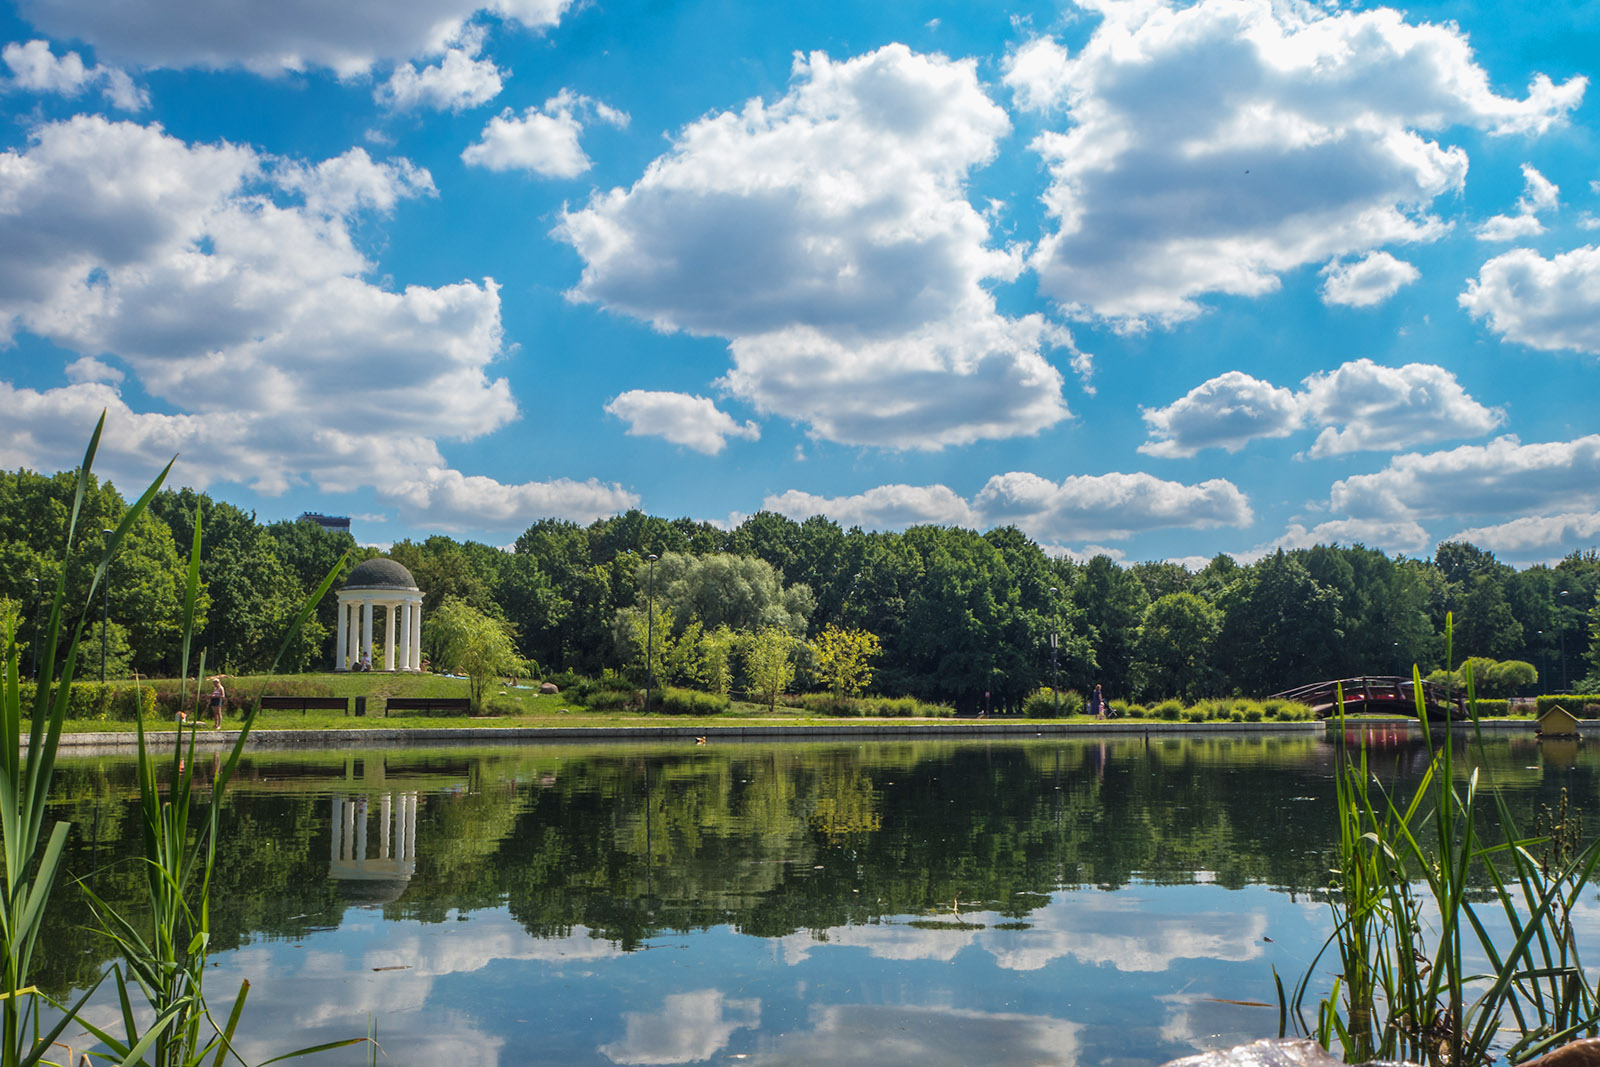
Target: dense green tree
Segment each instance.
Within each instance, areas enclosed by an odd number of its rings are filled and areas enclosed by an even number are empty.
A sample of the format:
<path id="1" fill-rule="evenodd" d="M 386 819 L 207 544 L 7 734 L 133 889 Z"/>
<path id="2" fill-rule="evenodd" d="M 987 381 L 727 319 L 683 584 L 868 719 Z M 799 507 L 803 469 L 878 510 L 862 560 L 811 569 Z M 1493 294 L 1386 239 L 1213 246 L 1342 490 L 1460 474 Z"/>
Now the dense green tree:
<path id="1" fill-rule="evenodd" d="M 1232 684 L 1244 693 L 1269 694 L 1306 682 L 1336 677 L 1336 647 L 1342 636 L 1338 592 L 1320 586 L 1299 561 L 1280 550 L 1247 568 L 1239 580 L 1228 587 L 1219 604 L 1224 616 L 1218 659 Z"/>
<path id="2" fill-rule="evenodd" d="M 1149 605 L 1143 615 L 1134 652 L 1133 677 L 1136 696 L 1146 701 L 1178 696 L 1189 701 L 1219 694 L 1223 680 L 1218 666 L 1216 644 L 1221 632 L 1222 618 L 1219 611 L 1194 594 L 1179 592 L 1164 595 Z"/>
<path id="3" fill-rule="evenodd" d="M 1134 647 L 1149 597 L 1139 579 L 1106 556 L 1100 554 L 1085 564 L 1071 594 L 1088 625 L 1096 673 L 1093 681 L 1103 686 L 1108 696 L 1126 694 L 1131 691 Z M 1078 684 L 1089 684 L 1087 679 Z"/>
<path id="4" fill-rule="evenodd" d="M 1148 561 L 1135 564 L 1128 569 L 1145 588 L 1147 596 L 1151 602 L 1170 594 L 1188 591 L 1195 577 L 1184 565 L 1171 561 Z"/>
<path id="5" fill-rule="evenodd" d="M 784 587 L 778 570 L 760 558 L 718 554 L 702 557 L 668 553 L 655 562 L 655 599 L 666 608 L 679 632 L 694 619 L 713 629 L 725 625 L 737 631 L 755 631 L 768 626 L 777 626 L 797 637 L 803 637 L 815 603 L 808 587 L 798 583 Z M 648 563 L 640 563 L 636 576 L 647 597 Z"/>

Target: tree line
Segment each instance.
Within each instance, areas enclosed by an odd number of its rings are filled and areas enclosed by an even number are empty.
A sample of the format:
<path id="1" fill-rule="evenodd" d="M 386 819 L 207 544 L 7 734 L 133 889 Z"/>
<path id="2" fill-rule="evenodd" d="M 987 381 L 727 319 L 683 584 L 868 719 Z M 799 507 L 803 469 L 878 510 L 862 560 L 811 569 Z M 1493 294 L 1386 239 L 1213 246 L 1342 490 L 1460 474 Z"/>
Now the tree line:
<path id="1" fill-rule="evenodd" d="M 1393 556 L 1359 545 L 1277 551 L 1247 565 L 1221 554 L 1195 572 L 1169 561 L 1119 565 L 1105 555 L 1084 562 L 1049 555 L 1019 530 L 918 526 L 900 532 L 848 530 L 822 515 L 798 521 L 766 511 L 730 528 L 632 511 L 586 525 L 550 518 L 533 523 L 508 549 L 439 535 L 377 551 L 308 521 L 259 522 L 253 513 L 189 489 L 160 492 L 112 562 L 106 600 L 91 609 L 86 650 L 94 675 L 103 636 L 111 676 L 175 674 L 184 558 L 197 507 L 202 515 L 201 619 L 196 642 L 220 668 L 239 674 L 267 667 L 298 604 L 346 552 L 347 567 L 384 553 L 409 568 L 424 593 L 424 647 L 436 641 L 428 622 L 451 600 L 502 622 L 527 672 L 594 676 L 611 669 L 645 681 L 647 640 L 652 678 L 672 681 L 671 655 L 683 680 L 705 684 L 717 640 L 781 633 L 815 647 L 828 631 L 872 636 L 874 691 L 973 708 L 1012 709 L 1043 685 L 1145 699 L 1269 693 L 1323 678 L 1453 669 L 1472 656 L 1532 664 L 1542 691 L 1600 689 L 1600 554 L 1592 550 L 1519 571 L 1468 542 L 1443 542 L 1430 559 Z M 97 481 L 84 505 L 83 536 L 64 562 L 57 549 L 71 503 L 72 475 L 0 471 L 0 596 L 18 616 L 21 640 L 35 641 L 39 603 L 66 566 L 69 603 L 81 604 L 106 529 L 113 527 L 127 505 L 111 483 Z M 284 660 L 288 670 L 327 670 L 334 657 L 335 602 L 330 595 Z M 800 662 L 800 682 L 827 687 L 809 658 Z M 1446 663 L 1446 615 L 1454 617 L 1452 662 Z"/>

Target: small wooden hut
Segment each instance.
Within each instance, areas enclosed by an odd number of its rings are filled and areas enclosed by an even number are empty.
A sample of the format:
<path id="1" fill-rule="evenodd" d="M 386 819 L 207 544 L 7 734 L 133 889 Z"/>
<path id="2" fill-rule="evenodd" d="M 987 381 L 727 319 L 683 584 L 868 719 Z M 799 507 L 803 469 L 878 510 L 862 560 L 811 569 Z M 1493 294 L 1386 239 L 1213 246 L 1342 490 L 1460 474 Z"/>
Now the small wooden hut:
<path id="1" fill-rule="evenodd" d="M 1565 737 L 1578 737 L 1578 719 L 1560 706 L 1553 706 L 1538 718 L 1538 735 L 1542 738 Z"/>

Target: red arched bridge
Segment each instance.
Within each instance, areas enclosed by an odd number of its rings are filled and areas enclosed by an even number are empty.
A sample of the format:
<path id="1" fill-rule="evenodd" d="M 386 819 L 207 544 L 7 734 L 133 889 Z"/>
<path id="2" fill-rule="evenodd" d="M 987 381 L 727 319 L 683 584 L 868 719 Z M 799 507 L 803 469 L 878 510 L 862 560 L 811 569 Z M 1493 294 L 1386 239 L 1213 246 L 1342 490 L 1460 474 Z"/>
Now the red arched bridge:
<path id="1" fill-rule="evenodd" d="M 1314 682 L 1275 694 L 1272 698 L 1291 700 L 1310 706 L 1319 719 L 1339 714 L 1338 697 L 1341 687 L 1346 714 L 1391 714 L 1417 717 L 1416 683 L 1409 677 L 1387 676 L 1369 676 Z M 1425 711 L 1430 720 L 1459 720 L 1468 718 L 1463 699 L 1444 686 L 1424 681 L 1421 685 Z"/>

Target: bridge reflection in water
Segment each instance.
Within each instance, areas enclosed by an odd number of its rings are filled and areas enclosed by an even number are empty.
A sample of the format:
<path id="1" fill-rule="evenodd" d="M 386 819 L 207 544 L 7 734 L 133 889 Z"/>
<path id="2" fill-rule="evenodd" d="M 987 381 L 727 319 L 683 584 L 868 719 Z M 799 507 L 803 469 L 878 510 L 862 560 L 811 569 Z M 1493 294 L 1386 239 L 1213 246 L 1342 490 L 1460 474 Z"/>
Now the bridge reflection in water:
<path id="1" fill-rule="evenodd" d="M 372 815 L 369 796 L 344 797 L 332 796 L 331 838 L 329 876 L 338 882 L 342 895 L 352 903 L 372 906 L 390 903 L 399 898 L 415 873 L 416 830 L 418 794 L 414 792 L 380 794 L 377 799 L 377 856 L 369 857 L 369 826 Z"/>

